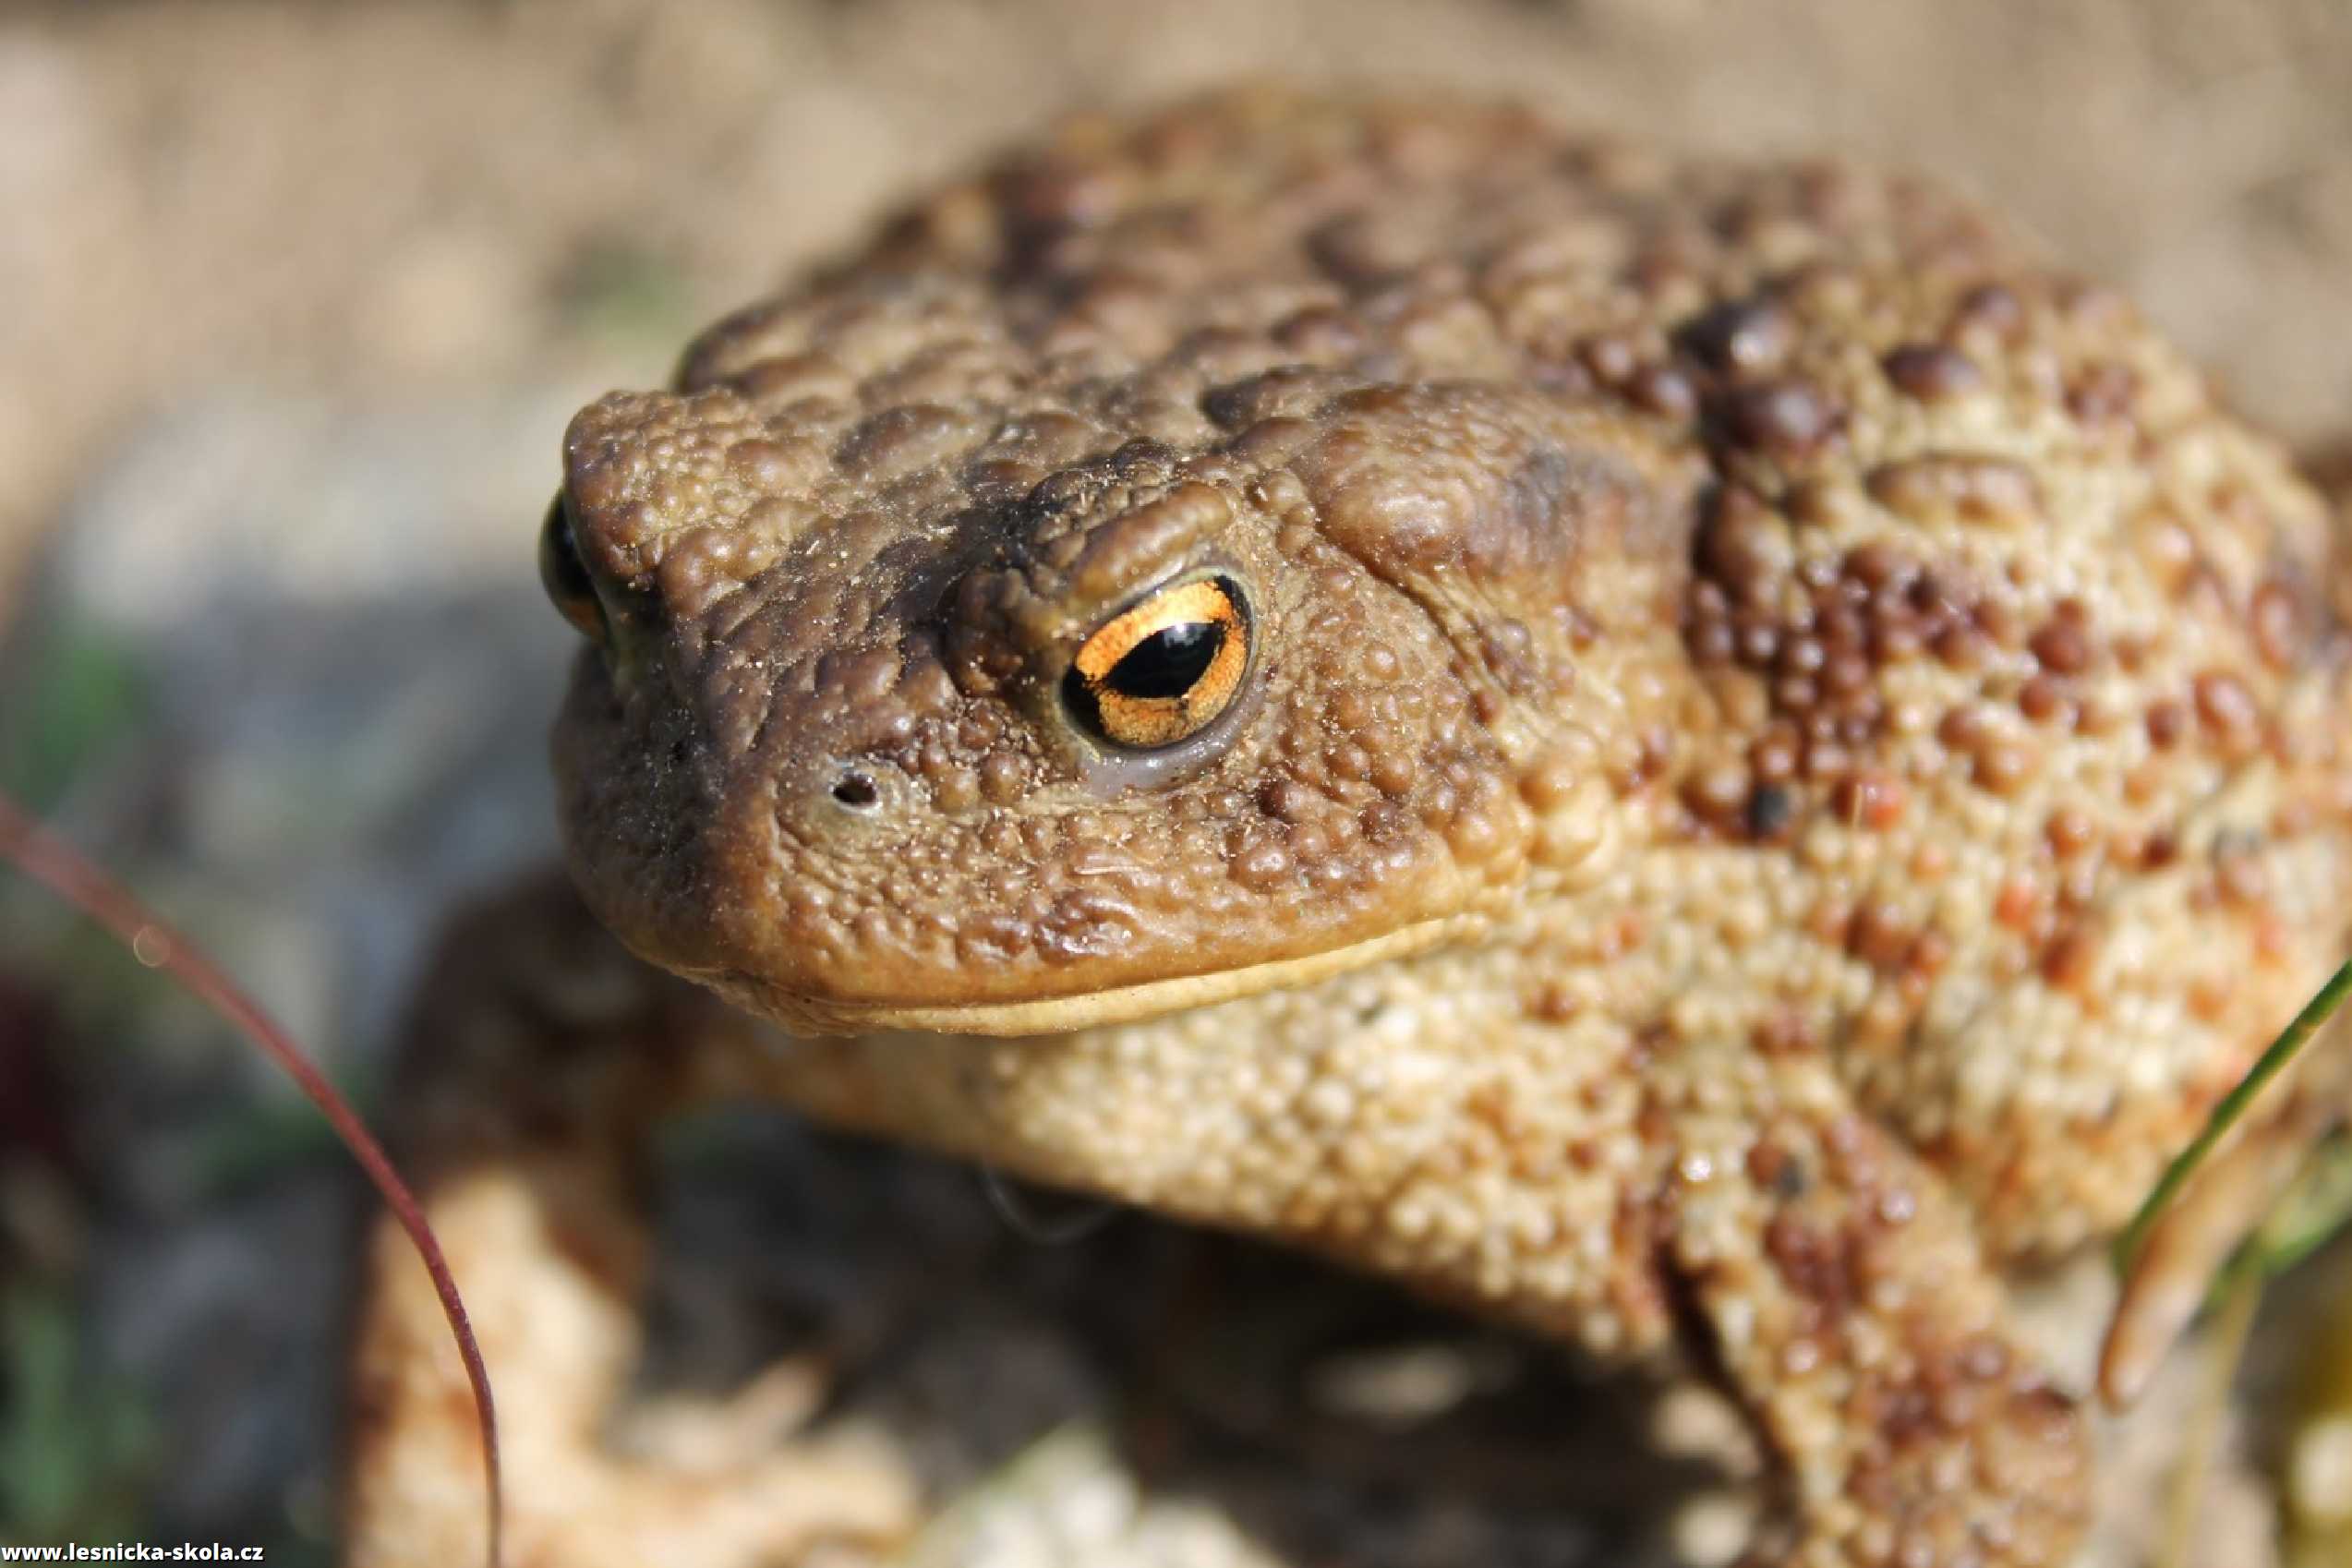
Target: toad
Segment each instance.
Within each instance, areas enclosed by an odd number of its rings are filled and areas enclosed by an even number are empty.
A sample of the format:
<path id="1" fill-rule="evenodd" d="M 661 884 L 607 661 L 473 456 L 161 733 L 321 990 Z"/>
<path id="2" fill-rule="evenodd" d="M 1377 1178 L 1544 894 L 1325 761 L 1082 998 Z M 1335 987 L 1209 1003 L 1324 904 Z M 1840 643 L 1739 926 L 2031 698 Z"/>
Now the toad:
<path id="1" fill-rule="evenodd" d="M 1789 1568 L 2055 1568 L 2081 1538 L 2092 1463 L 2085 1405 L 2014 1327 L 2012 1279 L 2110 1236 L 2342 953 L 2352 900 L 2352 756 L 2331 527 L 2321 500 L 2117 294 L 2051 266 L 1994 220 L 1929 183 L 1830 163 L 1711 162 L 1567 134 L 1516 108 L 1239 90 L 1132 120 L 1085 118 L 905 210 L 864 251 L 708 330 L 666 391 L 609 395 L 575 418 L 540 550 L 549 595 L 584 640 L 553 745 L 570 872 L 462 927 L 416 1025 L 401 1127 L 504 1395 L 516 1563 L 774 1562 L 828 1531 L 902 1529 L 914 1503 L 849 1454 L 803 1446 L 723 1477 L 661 1471 L 605 1452 L 599 1424 L 629 1365 L 648 1241 L 634 1175 L 648 1128 L 682 1104 L 742 1095 L 1189 1221 L 1282 1239 L 1617 1363 L 1690 1358 L 1737 1399 L 1774 1462 L 1779 1504 L 1749 1552 Z M 479 1550 L 476 1434 L 432 1296 L 387 1231 L 357 1338 L 351 1524 L 355 1562 L 457 1562 Z M 2104 1393 L 2128 1394 L 2343 1094 L 2333 1044 L 2286 1080 L 2153 1239 L 2107 1337 Z"/>

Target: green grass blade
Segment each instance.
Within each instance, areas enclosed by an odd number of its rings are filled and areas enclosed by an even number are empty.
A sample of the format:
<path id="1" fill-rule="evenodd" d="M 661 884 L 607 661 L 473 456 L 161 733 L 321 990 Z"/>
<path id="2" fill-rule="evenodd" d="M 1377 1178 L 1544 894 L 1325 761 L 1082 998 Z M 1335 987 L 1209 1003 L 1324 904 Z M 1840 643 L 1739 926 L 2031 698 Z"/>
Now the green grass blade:
<path id="1" fill-rule="evenodd" d="M 2113 1260 L 2119 1274 L 2129 1275 L 2152 1229 L 2213 1150 L 2242 1118 L 2262 1092 L 2291 1064 L 2315 1033 L 2352 994 L 2352 961 L 2347 961 L 2273 1042 L 2245 1076 L 2215 1107 L 2198 1137 L 2172 1162 L 2117 1240 Z"/>

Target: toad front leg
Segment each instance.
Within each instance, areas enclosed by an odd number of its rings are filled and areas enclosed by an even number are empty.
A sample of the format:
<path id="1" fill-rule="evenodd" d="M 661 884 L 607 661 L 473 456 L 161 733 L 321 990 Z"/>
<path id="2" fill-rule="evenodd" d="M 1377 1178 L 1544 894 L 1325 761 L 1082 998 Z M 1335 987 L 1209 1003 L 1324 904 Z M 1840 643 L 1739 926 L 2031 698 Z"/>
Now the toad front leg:
<path id="1" fill-rule="evenodd" d="M 919 1035 L 793 1043 L 720 1064 L 738 1089 L 779 1095 L 819 1114 L 1218 1225 L 1271 1234 L 1540 1330 L 1610 1359 L 1666 1351 L 1680 1323 L 1696 1329 L 1698 1358 L 1717 1368 L 1777 1454 L 1787 1502 L 1754 1561 L 1816 1568 L 1932 1564 L 1946 1568 L 2047 1568 L 2066 1562 L 2084 1526 L 2090 1469 L 2081 1418 L 2010 1331 L 2001 1289 L 1942 1181 L 1852 1105 L 1823 1053 L 1800 1045 L 1759 1053 L 1746 1032 L 1629 1031 L 1549 991 L 1522 995 L 1508 947 L 1368 971 L 1300 995 L 1270 995 L 1169 1019 L 1050 1039 L 995 1042 Z"/>
<path id="2" fill-rule="evenodd" d="M 632 960 L 590 921 L 568 889 L 549 882 L 488 907 L 453 927 L 412 1027 L 396 1116 L 401 1153 L 464 1290 L 500 1399 L 509 1526 L 507 1562 L 516 1568 L 787 1562 L 820 1538 L 891 1539 L 911 1526 L 915 1504 L 907 1478 L 881 1457 L 841 1445 L 804 1442 L 715 1471 L 674 1467 L 614 1453 L 606 1434 L 638 1356 L 642 1289 L 652 1251 L 642 1188 L 644 1144 L 656 1120 L 683 1103 L 694 1053 L 709 1038 L 714 1008 L 686 987 Z M 346 1480 L 346 1562 L 359 1568 L 482 1562 L 479 1440 L 462 1372 L 428 1283 L 401 1233 L 386 1219 L 372 1238 L 352 1379 L 353 1426 Z"/>
<path id="3" fill-rule="evenodd" d="M 1664 1269 L 1698 1309 L 1712 1354 L 1785 1465 L 1793 1517 L 1784 1561 L 1826 1568 L 1860 1564 L 2063 1565 L 2088 1521 L 2089 1458 L 2081 1417 L 2010 1332 L 2003 1294 L 1962 1215 L 1932 1173 L 1854 1108 L 1818 1058 L 1774 1061 L 1704 1044 L 1677 1047 L 1661 1061 L 1651 1090 L 1681 1162 L 1658 1195 Z"/>

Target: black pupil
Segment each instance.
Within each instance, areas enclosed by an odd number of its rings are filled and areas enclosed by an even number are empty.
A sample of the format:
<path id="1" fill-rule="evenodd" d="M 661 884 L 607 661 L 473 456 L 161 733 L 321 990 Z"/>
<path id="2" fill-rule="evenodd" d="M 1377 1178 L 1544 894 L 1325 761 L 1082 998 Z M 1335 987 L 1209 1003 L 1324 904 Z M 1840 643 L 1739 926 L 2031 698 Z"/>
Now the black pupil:
<path id="1" fill-rule="evenodd" d="M 1211 666 L 1223 643 L 1223 628 L 1216 622 L 1192 621 L 1164 627 L 1135 645 L 1114 667 L 1103 681 L 1104 688 L 1128 697 L 1140 699 L 1178 697 L 1190 691 Z"/>

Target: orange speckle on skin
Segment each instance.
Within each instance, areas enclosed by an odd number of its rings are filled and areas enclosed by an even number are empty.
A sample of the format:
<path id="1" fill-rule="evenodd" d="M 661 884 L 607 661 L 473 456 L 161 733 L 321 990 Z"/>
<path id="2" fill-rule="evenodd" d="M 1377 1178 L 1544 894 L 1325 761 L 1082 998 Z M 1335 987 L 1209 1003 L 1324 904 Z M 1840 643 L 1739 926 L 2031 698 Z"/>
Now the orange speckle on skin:
<path id="1" fill-rule="evenodd" d="M 2293 931 L 2287 923 L 2274 914 L 2266 912 L 2254 923 L 2253 944 L 2258 958 L 2265 962 L 2275 963 L 2291 954 L 2295 947 Z"/>
<path id="2" fill-rule="evenodd" d="M 1833 805 L 1840 819 L 1854 826 L 1883 832 L 1896 826 L 1902 820 L 1909 798 L 1901 781 L 1881 771 L 1870 770 L 1843 778 L 1833 793 Z"/>

